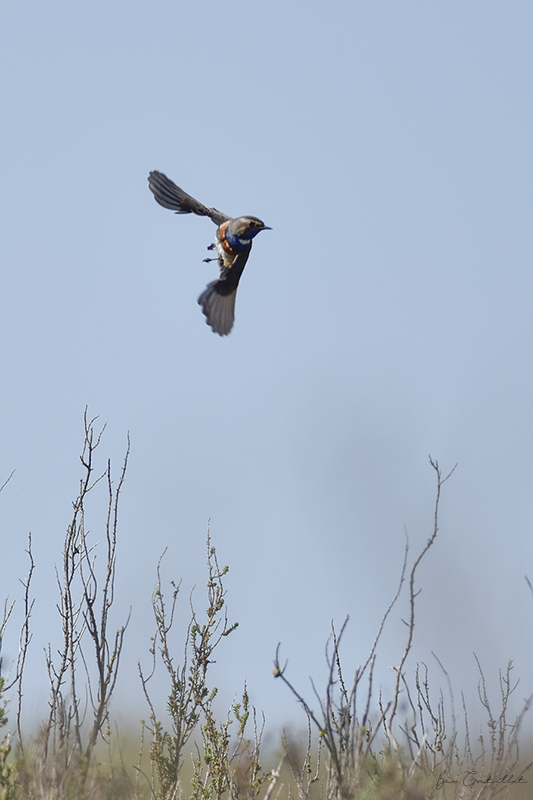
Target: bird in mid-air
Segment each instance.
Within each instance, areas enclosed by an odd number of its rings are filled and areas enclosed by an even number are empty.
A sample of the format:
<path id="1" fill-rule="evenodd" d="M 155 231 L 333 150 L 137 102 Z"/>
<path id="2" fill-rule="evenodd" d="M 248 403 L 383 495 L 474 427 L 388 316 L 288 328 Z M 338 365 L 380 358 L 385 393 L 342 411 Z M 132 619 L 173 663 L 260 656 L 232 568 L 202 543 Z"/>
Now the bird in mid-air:
<path id="1" fill-rule="evenodd" d="M 234 310 L 237 287 L 251 250 L 253 238 L 262 230 L 272 230 L 258 218 L 251 216 L 232 218 L 214 208 L 208 208 L 185 192 L 161 172 L 154 171 L 149 174 L 149 186 L 159 204 L 180 214 L 192 213 L 208 217 L 217 225 L 216 240 L 208 249 L 216 249 L 218 255 L 217 259 L 205 259 L 206 261 L 219 260 L 220 278 L 210 283 L 198 299 L 208 324 L 217 333 L 222 336 L 230 333 L 234 322 Z"/>

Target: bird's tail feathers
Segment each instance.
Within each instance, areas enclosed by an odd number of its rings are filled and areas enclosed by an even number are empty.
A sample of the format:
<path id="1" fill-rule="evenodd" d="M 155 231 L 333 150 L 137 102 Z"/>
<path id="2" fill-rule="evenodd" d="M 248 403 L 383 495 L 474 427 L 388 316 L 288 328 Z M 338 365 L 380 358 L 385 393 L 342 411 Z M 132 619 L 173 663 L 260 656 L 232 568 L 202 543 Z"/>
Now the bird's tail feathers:
<path id="1" fill-rule="evenodd" d="M 228 292 L 228 286 L 223 280 L 216 280 L 208 285 L 204 291 L 199 297 L 198 302 L 201 306 L 207 322 L 214 332 L 222 336 L 229 334 L 233 326 L 234 320 L 234 313 L 236 294 L 236 288 Z"/>

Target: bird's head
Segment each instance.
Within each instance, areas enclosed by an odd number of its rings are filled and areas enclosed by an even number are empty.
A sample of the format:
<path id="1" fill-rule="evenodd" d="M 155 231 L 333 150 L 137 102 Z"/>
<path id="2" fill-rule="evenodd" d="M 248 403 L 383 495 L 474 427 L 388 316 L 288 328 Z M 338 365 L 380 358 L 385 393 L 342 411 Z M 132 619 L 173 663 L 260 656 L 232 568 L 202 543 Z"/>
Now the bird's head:
<path id="1" fill-rule="evenodd" d="M 261 230 L 272 230 L 259 219 L 255 217 L 245 216 L 234 219 L 230 222 L 228 228 L 226 235 L 235 236 L 242 242 L 253 239 Z"/>

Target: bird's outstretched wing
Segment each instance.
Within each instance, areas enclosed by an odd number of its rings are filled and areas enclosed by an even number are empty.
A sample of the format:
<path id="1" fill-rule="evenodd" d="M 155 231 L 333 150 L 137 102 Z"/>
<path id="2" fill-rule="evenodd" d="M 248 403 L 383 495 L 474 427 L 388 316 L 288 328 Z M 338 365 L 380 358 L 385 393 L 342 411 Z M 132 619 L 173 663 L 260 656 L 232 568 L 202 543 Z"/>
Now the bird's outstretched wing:
<path id="1" fill-rule="evenodd" d="M 163 173 L 156 171 L 152 171 L 149 176 L 149 187 L 153 193 L 157 202 L 164 207 L 173 210 L 179 214 L 193 213 L 202 216 L 208 216 L 215 224 L 219 225 L 231 218 L 214 208 L 208 208 L 187 193 L 179 187 Z"/>
<path id="2" fill-rule="evenodd" d="M 232 264 L 221 265 L 221 275 L 219 279 L 209 284 L 199 298 L 198 302 L 201 306 L 207 322 L 214 332 L 222 336 L 229 334 L 233 326 L 235 302 L 238 284 L 251 250 L 251 245 L 234 257 Z"/>

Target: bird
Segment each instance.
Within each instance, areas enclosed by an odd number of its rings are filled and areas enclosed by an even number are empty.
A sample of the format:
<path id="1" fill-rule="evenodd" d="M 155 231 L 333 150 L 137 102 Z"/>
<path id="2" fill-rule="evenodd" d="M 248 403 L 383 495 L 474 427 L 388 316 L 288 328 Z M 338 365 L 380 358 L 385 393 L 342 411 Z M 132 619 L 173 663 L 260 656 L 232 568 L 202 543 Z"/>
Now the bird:
<path id="1" fill-rule="evenodd" d="M 213 208 L 207 207 L 188 194 L 165 175 L 157 170 L 149 173 L 149 187 L 158 203 L 178 214 L 194 214 L 208 217 L 217 225 L 216 242 L 209 246 L 208 250 L 216 250 L 217 254 L 216 258 L 205 258 L 206 263 L 217 259 L 220 271 L 220 278 L 208 284 L 198 299 L 207 323 L 215 333 L 224 336 L 230 333 L 234 323 L 234 313 L 237 288 L 250 253 L 254 237 L 263 230 L 272 230 L 261 220 L 254 216 L 244 216 L 233 218 Z"/>

